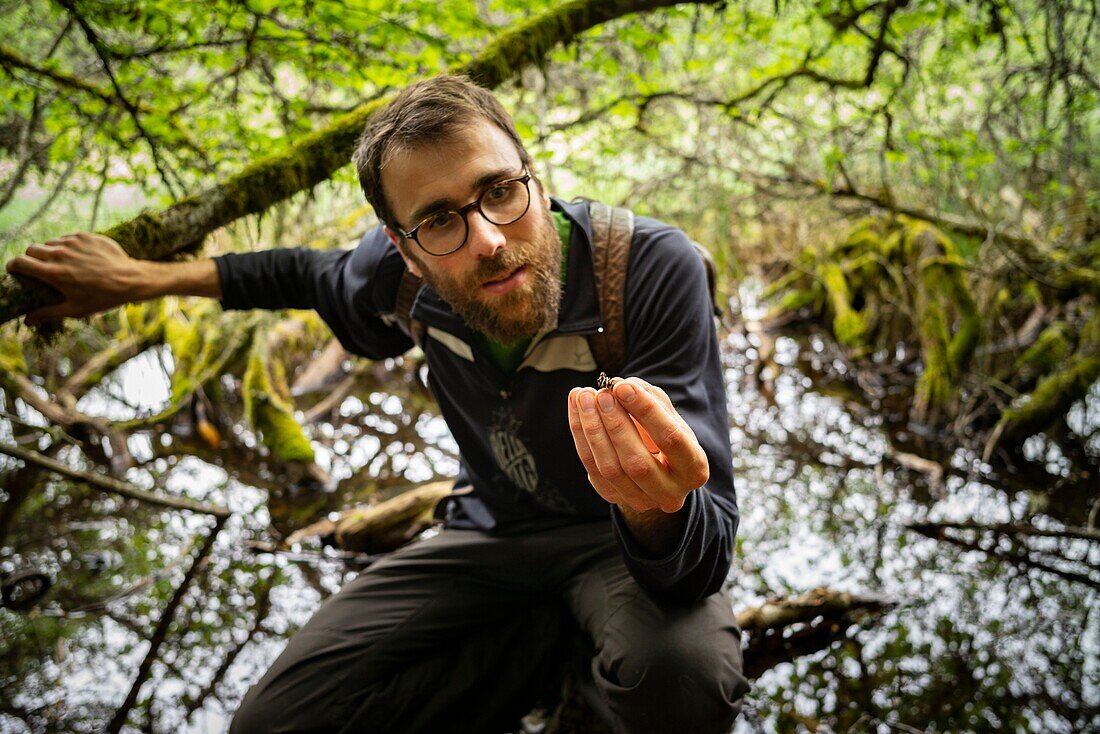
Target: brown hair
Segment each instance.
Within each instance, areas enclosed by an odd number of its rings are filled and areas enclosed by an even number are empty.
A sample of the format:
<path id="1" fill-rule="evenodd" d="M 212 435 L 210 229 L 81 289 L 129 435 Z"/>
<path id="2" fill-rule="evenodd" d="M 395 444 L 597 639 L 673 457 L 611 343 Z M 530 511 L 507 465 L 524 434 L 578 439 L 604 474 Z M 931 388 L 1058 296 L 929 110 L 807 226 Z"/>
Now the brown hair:
<path id="1" fill-rule="evenodd" d="M 531 168 L 531 160 L 520 139 L 510 116 L 492 93 L 463 76 L 441 75 L 411 85 L 398 94 L 390 103 L 371 118 L 359 138 L 353 158 L 362 190 L 380 220 L 392 229 L 399 226 L 382 188 L 381 175 L 393 153 L 447 140 L 465 125 L 482 118 L 494 124 L 512 139 L 525 167 Z"/>

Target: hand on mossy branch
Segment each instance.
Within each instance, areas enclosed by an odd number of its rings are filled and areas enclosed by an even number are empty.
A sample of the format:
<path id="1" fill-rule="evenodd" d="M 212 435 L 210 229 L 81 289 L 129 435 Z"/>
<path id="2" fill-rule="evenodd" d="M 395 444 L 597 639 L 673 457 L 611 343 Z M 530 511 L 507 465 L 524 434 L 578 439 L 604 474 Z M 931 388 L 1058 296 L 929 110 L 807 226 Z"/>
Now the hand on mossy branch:
<path id="1" fill-rule="evenodd" d="M 29 246 L 25 254 L 13 258 L 7 265 L 8 273 L 34 278 L 55 289 L 61 296 L 60 302 L 37 309 L 27 314 L 25 322 L 29 327 L 68 317 L 81 318 L 126 304 L 171 294 L 184 295 L 221 296 L 215 266 L 209 261 L 182 263 L 160 263 L 132 258 L 114 239 L 97 234 L 80 233 Z"/>

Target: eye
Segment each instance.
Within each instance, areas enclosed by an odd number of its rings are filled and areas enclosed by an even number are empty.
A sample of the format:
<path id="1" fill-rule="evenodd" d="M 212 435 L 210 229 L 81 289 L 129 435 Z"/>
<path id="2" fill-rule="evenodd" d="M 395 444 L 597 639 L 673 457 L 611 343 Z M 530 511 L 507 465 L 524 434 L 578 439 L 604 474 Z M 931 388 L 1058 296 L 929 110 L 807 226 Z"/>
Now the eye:
<path id="1" fill-rule="evenodd" d="M 458 220 L 458 215 L 453 211 L 442 211 L 434 214 L 425 219 L 422 226 L 428 229 L 435 230 L 445 229 L 453 225 Z"/>
<path id="2" fill-rule="evenodd" d="M 487 190 L 483 198 L 484 202 L 492 204 L 498 204 L 507 200 L 513 192 L 515 181 L 497 185 Z"/>

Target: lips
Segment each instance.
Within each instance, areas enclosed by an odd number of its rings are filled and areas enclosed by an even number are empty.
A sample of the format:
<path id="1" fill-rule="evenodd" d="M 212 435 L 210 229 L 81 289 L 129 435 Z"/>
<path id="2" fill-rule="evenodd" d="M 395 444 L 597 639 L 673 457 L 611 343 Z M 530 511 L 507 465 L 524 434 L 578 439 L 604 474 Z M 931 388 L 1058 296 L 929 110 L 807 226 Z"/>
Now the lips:
<path id="1" fill-rule="evenodd" d="M 527 265 L 521 265 L 513 270 L 496 279 L 490 280 L 483 282 L 481 287 L 485 291 L 496 295 L 500 295 L 508 292 L 523 283 L 526 278 L 527 270 Z"/>

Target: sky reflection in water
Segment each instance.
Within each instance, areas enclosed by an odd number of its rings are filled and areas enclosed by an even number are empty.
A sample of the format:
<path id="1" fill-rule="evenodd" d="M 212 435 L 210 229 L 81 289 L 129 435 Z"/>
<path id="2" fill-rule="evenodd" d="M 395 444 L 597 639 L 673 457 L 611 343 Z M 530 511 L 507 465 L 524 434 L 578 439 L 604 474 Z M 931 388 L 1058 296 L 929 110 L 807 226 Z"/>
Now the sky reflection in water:
<path id="1" fill-rule="evenodd" d="M 729 597 L 736 609 L 821 586 L 885 595 L 899 605 L 834 648 L 770 670 L 758 681 L 736 731 L 1082 731 L 1100 724 L 1100 631 L 1096 590 L 1044 573 L 990 560 L 904 529 L 905 522 L 928 520 L 1018 521 L 1032 516 L 1034 496 L 1007 493 L 972 476 L 976 459 L 956 455 L 942 491 L 932 496 L 924 480 L 884 459 L 890 446 L 875 411 L 848 398 L 822 393 L 804 371 L 811 360 L 826 360 L 821 340 L 777 339 L 771 375 L 759 375 L 757 336 L 737 330 L 723 341 L 738 492 L 743 515 Z M 176 512 L 159 512 L 51 479 L 23 504 L 0 545 L 0 570 L 40 569 L 55 579 L 42 612 L 30 615 L 0 609 L 0 734 L 46 729 L 96 731 L 112 718 L 134 680 L 151 632 L 189 564 L 186 554 L 210 529 L 209 519 Z M 354 574 L 343 562 L 305 548 L 302 557 L 256 553 L 245 542 L 264 537 L 270 519 L 264 491 L 243 485 L 195 458 L 160 464 L 168 489 L 229 507 L 235 513 L 219 534 L 207 566 L 187 591 L 128 724 L 157 731 L 222 731 L 241 696 L 326 596 Z M 365 465 L 375 471 L 405 472 L 411 482 L 455 472 L 455 447 L 439 418 L 402 416 L 403 382 L 390 394 L 369 395 L 369 407 L 351 398 L 340 413 L 364 415 L 359 425 L 325 430 L 338 450 L 321 461 L 338 479 Z M 122 380 L 129 403 L 152 405 L 167 398 L 159 365 L 148 356 L 131 361 Z M 1100 565 L 1100 550 L 1087 543 L 1034 539 L 1032 549 L 1061 551 L 1086 569 Z M 101 391 L 84 410 L 123 418 L 126 410 Z M 14 462 L 0 458 L 0 499 L 11 502 Z M 1083 524 L 1085 519 L 1039 516 L 1036 525 Z M 1042 446 L 1035 454 L 1059 471 L 1057 451 Z M 130 447 L 138 459 L 150 456 L 153 448 L 141 438 Z M 1100 394 L 1082 411 L 1079 426 L 1097 414 Z M 146 487 L 150 477 L 134 469 L 128 479 Z M 422 438 L 411 454 L 405 425 Z M 11 426 L 0 420 L 0 439 L 11 440 Z"/>

